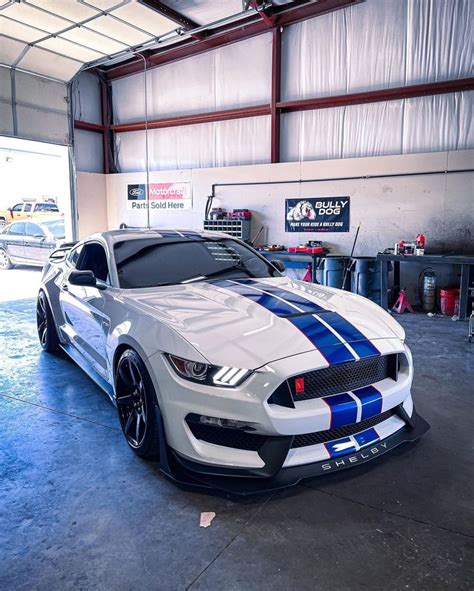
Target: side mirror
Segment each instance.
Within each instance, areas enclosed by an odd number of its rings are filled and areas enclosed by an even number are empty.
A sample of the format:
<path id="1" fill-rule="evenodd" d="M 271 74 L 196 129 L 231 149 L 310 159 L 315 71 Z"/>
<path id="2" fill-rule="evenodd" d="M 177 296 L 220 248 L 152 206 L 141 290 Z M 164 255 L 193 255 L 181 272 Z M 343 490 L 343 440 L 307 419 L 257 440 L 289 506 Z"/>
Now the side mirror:
<path id="1" fill-rule="evenodd" d="M 282 273 L 285 271 L 285 267 L 284 263 L 280 260 L 273 260 L 269 262 L 278 270 L 278 271 Z"/>
<path id="2" fill-rule="evenodd" d="M 68 280 L 72 285 L 83 286 L 95 287 L 98 289 L 106 289 L 105 285 L 101 284 L 98 284 L 95 276 L 93 272 L 89 270 L 72 270 L 69 275 Z"/>

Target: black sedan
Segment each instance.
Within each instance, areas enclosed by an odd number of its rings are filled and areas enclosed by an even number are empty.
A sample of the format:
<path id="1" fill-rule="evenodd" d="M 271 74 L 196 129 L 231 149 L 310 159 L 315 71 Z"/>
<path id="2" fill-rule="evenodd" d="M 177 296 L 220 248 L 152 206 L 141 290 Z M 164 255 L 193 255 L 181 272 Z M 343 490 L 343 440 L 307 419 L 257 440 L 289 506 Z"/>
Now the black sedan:
<path id="1" fill-rule="evenodd" d="M 52 218 L 39 221 L 20 221 L 11 223 L 0 230 L 0 269 L 10 269 L 16 264 L 43 266 L 51 253 L 64 241 L 65 235 L 64 219 Z"/>

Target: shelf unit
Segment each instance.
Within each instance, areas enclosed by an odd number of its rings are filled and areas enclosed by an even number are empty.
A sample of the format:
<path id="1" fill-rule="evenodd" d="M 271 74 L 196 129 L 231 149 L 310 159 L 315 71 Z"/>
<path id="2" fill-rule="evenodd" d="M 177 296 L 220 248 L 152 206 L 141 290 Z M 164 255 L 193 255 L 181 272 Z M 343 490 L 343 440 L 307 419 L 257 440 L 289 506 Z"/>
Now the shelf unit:
<path id="1" fill-rule="evenodd" d="M 211 231 L 223 232 L 245 241 L 250 241 L 250 231 L 251 219 L 246 219 L 223 218 L 225 219 L 209 220 L 204 220 L 203 224 L 204 230 Z"/>

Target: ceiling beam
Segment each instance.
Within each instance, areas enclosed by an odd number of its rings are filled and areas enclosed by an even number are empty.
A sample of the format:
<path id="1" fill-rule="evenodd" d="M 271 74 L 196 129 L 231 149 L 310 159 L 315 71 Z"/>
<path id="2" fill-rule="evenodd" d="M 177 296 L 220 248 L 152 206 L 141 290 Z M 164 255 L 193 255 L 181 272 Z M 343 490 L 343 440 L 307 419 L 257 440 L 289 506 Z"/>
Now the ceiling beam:
<path id="1" fill-rule="evenodd" d="M 196 22 L 158 0 L 138 0 L 139 3 L 159 13 L 163 16 L 179 25 L 186 30 L 198 29 L 201 26 Z M 202 33 L 191 33 L 191 36 L 198 41 L 204 37 Z"/>
<path id="2" fill-rule="evenodd" d="M 205 38 L 200 40 L 184 39 L 173 45 L 144 52 L 147 62 L 147 67 L 154 67 L 189 57 L 219 47 L 267 32 L 268 27 L 261 17 L 253 12 L 239 22 L 209 30 Z M 359 3 L 365 0 L 309 0 L 303 3 L 299 2 L 288 5 L 282 5 L 276 12 L 278 26 L 284 26 Z M 135 57 L 126 62 L 104 69 L 106 75 L 109 80 L 134 74 L 143 70 L 143 60 Z"/>
<path id="3" fill-rule="evenodd" d="M 142 121 L 138 122 L 122 124 L 115 124 L 110 126 L 111 130 L 117 133 L 123 132 L 140 131 L 147 129 L 158 129 L 181 126 L 237 119 L 267 115 L 271 114 L 270 104 L 239 108 L 221 111 L 173 117 L 153 120 L 146 122 Z"/>
<path id="4" fill-rule="evenodd" d="M 384 89 L 368 91 L 309 99 L 286 101 L 281 101 L 277 103 L 277 108 L 283 112 L 287 112 L 320 109 L 343 106 L 368 103 L 436 95 L 470 90 L 474 90 L 474 78 L 464 78 L 431 83 L 413 85 Z"/>

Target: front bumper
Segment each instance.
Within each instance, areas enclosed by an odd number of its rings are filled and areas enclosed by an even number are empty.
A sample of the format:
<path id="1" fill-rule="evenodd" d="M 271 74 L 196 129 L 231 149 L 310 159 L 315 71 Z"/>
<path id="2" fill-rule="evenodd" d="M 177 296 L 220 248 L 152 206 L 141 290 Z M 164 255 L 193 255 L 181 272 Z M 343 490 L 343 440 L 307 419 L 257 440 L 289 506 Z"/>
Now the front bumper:
<path id="1" fill-rule="evenodd" d="M 400 413 L 406 420 L 405 426 L 390 436 L 359 451 L 314 463 L 288 467 L 284 467 L 284 461 L 290 445 L 288 437 L 276 437 L 262 455 L 264 462 L 263 468 L 256 470 L 232 469 L 201 464 L 182 457 L 166 445 L 164 434 L 162 432 L 162 442 L 166 451 L 161 460 L 162 471 L 176 483 L 200 489 L 217 489 L 223 492 L 238 495 L 246 495 L 266 492 L 295 485 L 302 480 L 336 472 L 348 468 L 358 466 L 378 457 L 404 443 L 414 442 L 430 429 L 429 424 L 414 411 L 411 417 L 407 416 L 401 404 Z M 158 416 L 160 425 L 162 425 L 161 416 Z"/>

